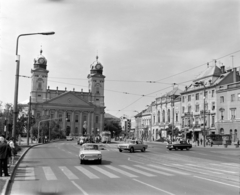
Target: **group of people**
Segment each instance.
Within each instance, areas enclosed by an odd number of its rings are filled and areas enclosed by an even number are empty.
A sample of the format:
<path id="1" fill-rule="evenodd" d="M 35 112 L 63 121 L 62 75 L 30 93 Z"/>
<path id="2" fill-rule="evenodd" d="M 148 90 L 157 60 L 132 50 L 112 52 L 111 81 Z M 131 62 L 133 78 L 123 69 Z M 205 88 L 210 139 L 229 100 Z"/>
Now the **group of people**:
<path id="1" fill-rule="evenodd" d="M 13 139 L 6 140 L 4 135 L 2 136 L 0 136 L 0 176 L 1 178 L 4 172 L 4 176 L 6 177 L 10 176 L 9 174 L 8 167 L 8 163 L 9 165 L 12 164 L 13 166 L 14 162 L 14 158 L 16 154 L 15 146 L 13 140 Z"/>

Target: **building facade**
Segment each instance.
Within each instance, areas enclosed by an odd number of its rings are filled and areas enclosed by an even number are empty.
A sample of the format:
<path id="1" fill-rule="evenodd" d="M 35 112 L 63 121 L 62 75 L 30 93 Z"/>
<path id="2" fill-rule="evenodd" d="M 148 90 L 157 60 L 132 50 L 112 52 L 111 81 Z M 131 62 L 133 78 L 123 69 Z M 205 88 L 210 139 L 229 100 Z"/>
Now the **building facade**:
<path id="1" fill-rule="evenodd" d="M 235 82 L 235 81 L 239 80 L 239 73 L 234 69 L 230 69 L 226 72 L 224 65 L 219 68 L 216 64 L 215 60 L 213 66 L 208 66 L 206 70 L 204 71 L 188 86 L 184 89 L 186 90 L 181 93 L 182 125 L 183 130 L 184 128 L 185 134 L 187 139 L 197 140 L 203 139 L 205 135 L 212 134 L 217 134 L 218 130 L 216 126 L 217 118 L 217 108 L 216 110 L 217 102 L 217 98 L 216 91 L 220 85 L 222 85 Z"/>
<path id="2" fill-rule="evenodd" d="M 230 135 L 231 144 L 232 143 L 233 143 L 239 140 L 240 140 L 240 82 L 235 82 L 230 84 L 218 86 L 217 89 L 217 119 L 217 124 L 218 134 L 226 135 Z"/>
<path id="3" fill-rule="evenodd" d="M 42 55 L 42 49 L 39 56 L 34 60 L 33 70 L 32 68 L 31 73 L 31 108 L 32 112 L 36 119 L 37 124 L 43 120 L 51 119 L 58 123 L 64 135 L 69 134 L 65 132 L 70 132 L 71 135 L 79 136 L 80 135 L 92 135 L 103 130 L 104 122 L 104 81 L 105 77 L 103 74 L 103 68 L 102 64 L 98 60 L 98 56 L 95 62 L 91 64 L 90 73 L 87 77 L 88 79 L 88 92 L 79 91 L 75 91 L 75 88 L 71 91 L 63 90 L 59 90 L 58 87 L 56 89 L 52 89 L 47 85 L 48 81 L 47 59 Z"/>

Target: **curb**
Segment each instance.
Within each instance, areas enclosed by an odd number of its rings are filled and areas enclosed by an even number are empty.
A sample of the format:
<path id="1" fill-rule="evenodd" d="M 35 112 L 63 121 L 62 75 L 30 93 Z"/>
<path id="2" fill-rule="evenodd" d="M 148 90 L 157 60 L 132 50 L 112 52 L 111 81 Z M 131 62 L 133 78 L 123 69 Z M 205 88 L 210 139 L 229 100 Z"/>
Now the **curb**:
<path id="1" fill-rule="evenodd" d="M 37 144 L 30 146 L 22 153 L 20 157 L 17 161 L 14 167 L 13 168 L 10 178 L 8 179 L 7 180 L 2 190 L 2 191 L 1 195 L 7 195 L 7 193 L 9 189 L 9 187 L 12 181 L 13 181 L 13 177 L 15 176 L 16 169 L 17 169 L 19 164 L 28 151 L 32 148 L 36 146 L 43 145 L 42 143 L 37 143 Z M 61 141 L 63 140 L 59 140 L 50 142 L 49 143 L 58 142 L 56 141 Z M 44 143 L 47 144 L 48 144 L 48 143 Z"/>

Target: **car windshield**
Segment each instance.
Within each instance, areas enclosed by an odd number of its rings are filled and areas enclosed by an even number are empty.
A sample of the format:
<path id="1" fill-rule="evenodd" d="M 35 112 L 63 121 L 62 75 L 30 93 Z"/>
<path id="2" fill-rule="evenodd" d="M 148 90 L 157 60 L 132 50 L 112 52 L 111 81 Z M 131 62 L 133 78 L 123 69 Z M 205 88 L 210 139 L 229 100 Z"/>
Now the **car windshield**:
<path id="1" fill-rule="evenodd" d="M 85 147 L 84 145 L 84 150 L 98 150 L 98 146 L 96 145 L 86 145 Z"/>

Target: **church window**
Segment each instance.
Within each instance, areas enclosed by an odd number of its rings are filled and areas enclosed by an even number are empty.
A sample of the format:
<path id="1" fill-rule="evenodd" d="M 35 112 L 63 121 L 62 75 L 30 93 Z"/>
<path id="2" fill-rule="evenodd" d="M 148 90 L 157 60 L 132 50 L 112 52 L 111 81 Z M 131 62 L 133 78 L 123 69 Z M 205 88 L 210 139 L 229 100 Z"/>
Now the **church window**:
<path id="1" fill-rule="evenodd" d="M 99 121 L 99 117 L 97 115 L 96 117 L 96 123 L 100 122 Z"/>
<path id="2" fill-rule="evenodd" d="M 38 89 L 42 89 L 42 83 L 40 82 L 38 82 Z"/>

